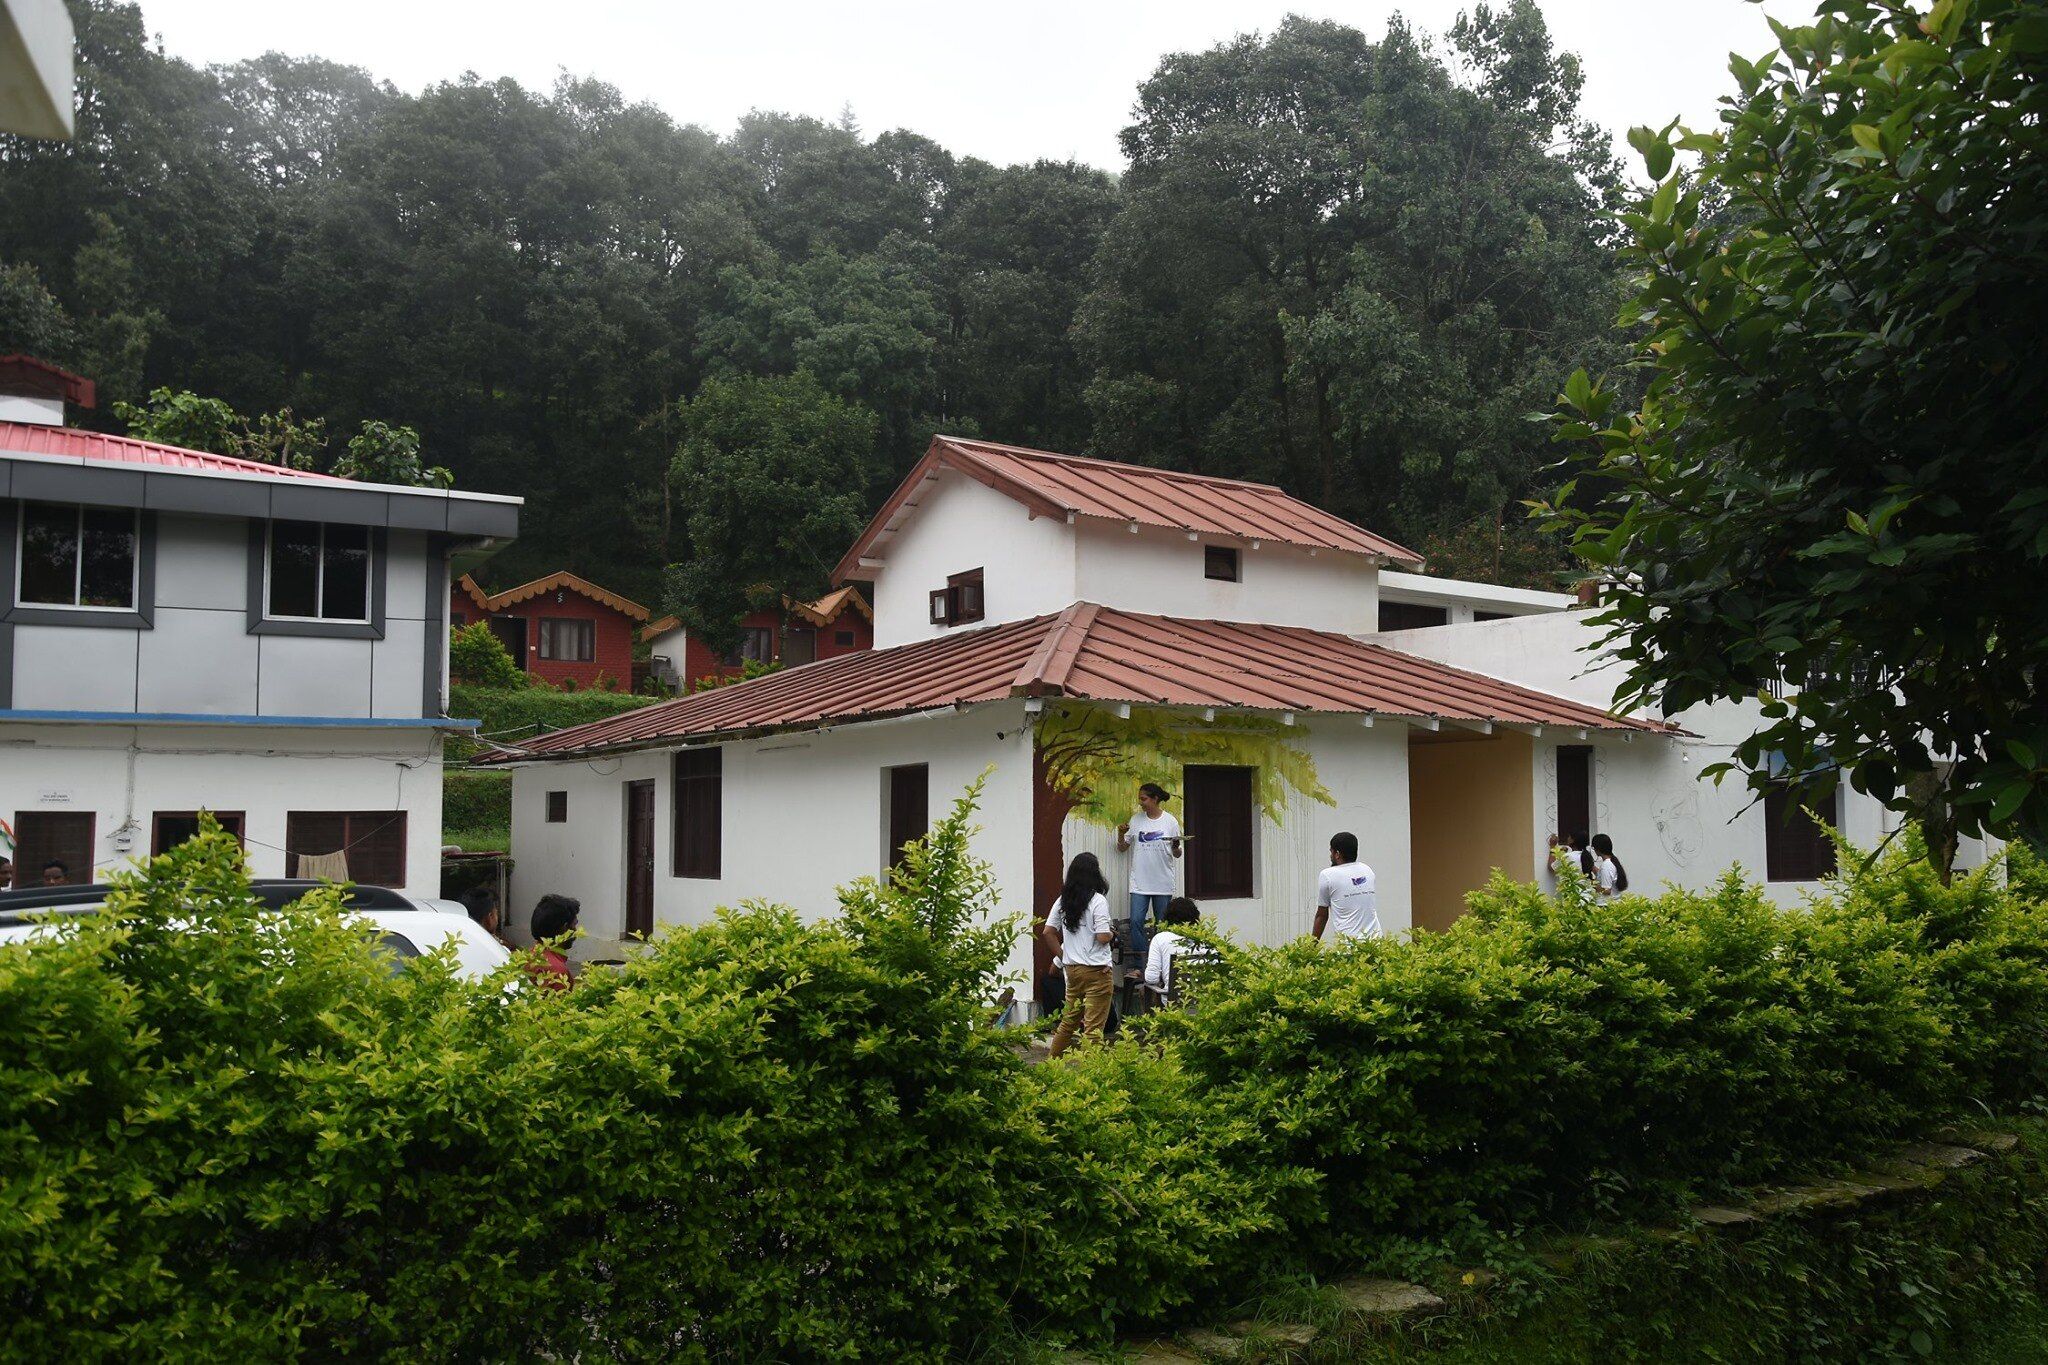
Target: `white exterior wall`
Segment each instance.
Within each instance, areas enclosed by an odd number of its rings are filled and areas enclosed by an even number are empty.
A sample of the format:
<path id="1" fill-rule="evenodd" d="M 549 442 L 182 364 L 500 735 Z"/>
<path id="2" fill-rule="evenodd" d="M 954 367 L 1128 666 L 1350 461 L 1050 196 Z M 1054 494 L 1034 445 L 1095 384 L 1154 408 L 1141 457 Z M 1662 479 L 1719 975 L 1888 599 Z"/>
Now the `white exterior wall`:
<path id="1" fill-rule="evenodd" d="M 1445 607 L 1449 624 L 1472 623 L 1476 612 L 1515 616 L 1571 610 L 1577 602 L 1568 594 L 1513 588 L 1495 584 L 1388 570 L 1379 575 L 1379 595 L 1384 600 Z"/>
<path id="2" fill-rule="evenodd" d="M 1073 529 L 1060 519 L 1031 516 L 1023 505 L 953 470 L 941 468 L 900 531 L 881 549 L 882 569 L 861 571 L 873 577 L 876 648 L 885 648 L 987 625 L 1057 613 L 1077 599 Z M 984 572 L 984 622 L 960 627 L 933 626 L 929 620 L 929 592 L 945 586 L 949 576 L 979 568 Z"/>
<path id="3" fill-rule="evenodd" d="M 1702 768 L 1727 759 L 1760 720 L 1758 703 L 1744 701 L 1697 707 L 1670 719 L 1697 737 L 1618 736 L 1595 733 L 1585 740 L 1550 729 L 1538 740 L 1535 763 L 1537 867 L 1545 866 L 1544 844 L 1557 825 L 1556 750 L 1559 744 L 1590 743 L 1594 746 L 1594 831 L 1609 834 L 1636 890 L 1653 891 L 1666 882 L 1701 889 L 1736 865 L 1758 882 L 1767 875 L 1763 808 L 1737 775 L 1718 784 L 1698 779 Z M 1603 628 L 1591 625 L 1591 612 L 1575 611 L 1386 633 L 1373 637 L 1376 643 L 1604 708 L 1611 707 L 1621 666 L 1596 654 Z M 1838 828 L 1859 847 L 1870 848 L 1896 827 L 1897 817 L 1874 799 L 1843 786 L 1838 793 Z M 1772 898 L 1791 905 L 1819 887 L 1817 883 L 1767 882 Z"/>
<path id="4" fill-rule="evenodd" d="M 623 929 L 625 880 L 625 783 L 645 778 L 655 781 L 655 918 L 657 925 L 703 924 L 721 907 L 756 899 L 785 904 L 816 921 L 838 913 L 837 888 L 859 877 L 879 875 L 886 866 L 885 768 L 908 764 L 928 764 L 931 816 L 936 822 L 983 769 L 993 767 L 983 791 L 973 849 L 995 872 L 1002 912 L 1028 916 L 1032 867 L 1032 758 L 1021 702 L 1006 702 L 955 712 L 724 744 L 721 879 L 678 878 L 672 875 L 672 749 L 588 761 L 529 764 L 513 769 L 513 926 L 522 933 L 532 905 L 543 893 L 562 893 L 581 900 L 584 932 L 577 956 L 610 955 Z M 545 795 L 551 790 L 568 792 L 568 819 L 552 825 L 545 820 Z M 1020 998 L 1029 996 L 1029 947 L 1021 934 L 1015 964 Z"/>
<path id="5" fill-rule="evenodd" d="M 223 810 L 245 812 L 245 845 L 253 877 L 284 877 L 286 816 L 289 811 L 404 810 L 407 814 L 406 883 L 402 889 L 431 897 L 439 894 L 442 781 L 440 733 L 425 729 L 209 727 L 0 723 L 0 813 L 11 821 L 22 811 L 93 812 L 95 876 L 101 877 L 148 853 L 155 811 Z"/>
<path id="6" fill-rule="evenodd" d="M 1297 547 L 1266 542 L 1256 550 L 1229 538 L 1189 539 L 1186 532 L 1105 522 L 1083 518 L 1073 527 L 1078 553 L 1078 599 L 1138 613 L 1306 627 L 1347 634 L 1369 633 L 1377 628 L 1377 570 L 1366 557 L 1326 550 L 1313 553 Z M 1208 543 L 1239 549 L 1240 582 L 1220 582 L 1204 577 L 1204 548 Z"/>
<path id="7" fill-rule="evenodd" d="M 1296 798 L 1278 823 L 1261 816 L 1255 855 L 1253 899 L 1201 902 L 1204 919 L 1246 943 L 1276 945 L 1312 932 L 1318 876 L 1329 864 L 1329 837 L 1348 830 L 1359 838 L 1361 859 L 1374 869 L 1382 928 L 1390 934 L 1402 934 L 1412 926 L 1407 726 L 1385 720 L 1368 729 L 1355 718 L 1320 718 L 1299 724 L 1287 738 L 1311 754 L 1324 785 L 1338 801 L 1334 807 Z M 1129 855 L 1116 853 L 1114 832 L 1069 817 L 1063 832 L 1063 852 L 1069 858 L 1084 850 L 1097 853 L 1112 888 L 1112 911 L 1120 918 L 1128 917 Z M 1179 793 L 1167 809 L 1184 819 Z M 1180 866 L 1180 885 L 1185 887 L 1185 861 Z"/>

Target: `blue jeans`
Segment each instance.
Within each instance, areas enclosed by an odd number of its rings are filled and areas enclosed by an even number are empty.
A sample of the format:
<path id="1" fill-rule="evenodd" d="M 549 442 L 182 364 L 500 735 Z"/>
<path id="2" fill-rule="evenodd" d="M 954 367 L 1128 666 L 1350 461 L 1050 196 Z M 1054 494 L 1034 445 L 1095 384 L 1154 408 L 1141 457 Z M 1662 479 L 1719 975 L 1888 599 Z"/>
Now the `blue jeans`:
<path id="1" fill-rule="evenodd" d="M 1148 908 L 1162 919 L 1171 896 L 1165 893 L 1148 895 L 1144 893 L 1131 892 L 1129 898 L 1130 923 L 1129 948 L 1143 965 L 1147 943 L 1145 923 Z"/>

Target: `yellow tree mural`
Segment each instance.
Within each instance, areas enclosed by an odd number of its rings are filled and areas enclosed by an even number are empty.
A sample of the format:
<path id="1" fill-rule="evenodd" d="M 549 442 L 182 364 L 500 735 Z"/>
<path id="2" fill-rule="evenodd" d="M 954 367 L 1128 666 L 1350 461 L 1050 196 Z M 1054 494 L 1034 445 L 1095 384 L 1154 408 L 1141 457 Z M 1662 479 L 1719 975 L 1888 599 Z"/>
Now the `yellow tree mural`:
<path id="1" fill-rule="evenodd" d="M 1310 754 L 1286 740 L 1292 728 L 1264 716 L 1223 715 L 1211 720 L 1161 709 L 1133 707 L 1127 718 L 1100 707 L 1047 705 L 1034 730 L 1046 783 L 1084 821 L 1111 829 L 1130 816 L 1140 784 L 1151 781 L 1179 791 L 1183 767 L 1190 764 L 1243 766 L 1254 770 L 1253 799 L 1269 818 L 1278 820 L 1294 796 L 1334 806 L 1334 798 L 1322 784 Z"/>

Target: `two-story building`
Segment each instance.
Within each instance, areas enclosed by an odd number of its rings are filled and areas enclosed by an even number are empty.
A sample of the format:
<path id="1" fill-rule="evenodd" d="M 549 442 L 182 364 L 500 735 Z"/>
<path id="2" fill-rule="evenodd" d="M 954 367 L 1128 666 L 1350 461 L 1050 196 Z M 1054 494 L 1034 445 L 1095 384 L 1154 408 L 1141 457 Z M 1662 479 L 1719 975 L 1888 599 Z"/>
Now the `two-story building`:
<path id="1" fill-rule="evenodd" d="M 53 394 L 48 367 L 0 364 L 0 815 L 11 821 L 21 878 L 36 880 L 46 860 L 62 861 L 69 881 L 86 882 L 188 837 L 205 809 L 241 838 L 255 876 L 329 875 L 438 894 L 443 734 L 470 724 L 445 714 L 448 575 L 517 534 L 519 499 L 455 491 L 369 484 L 62 426 L 64 402 L 89 399 L 83 380 Z"/>
<path id="2" fill-rule="evenodd" d="M 519 901 L 552 890 L 579 896 L 597 940 L 707 919 L 719 905 L 758 896 L 829 914 L 836 885 L 883 870 L 970 781 L 987 772 L 975 850 L 993 867 L 1006 913 L 1044 913 L 1067 857 L 1092 849 L 1122 893 L 1127 861 L 1115 852 L 1113 822 L 1075 814 L 1058 776 L 1079 732 L 1106 735 L 1150 718 L 1192 751 L 1236 723 L 1254 723 L 1289 759 L 1306 758 L 1320 794 L 1276 782 L 1275 764 L 1219 751 L 1181 764 L 1174 806 L 1189 834 L 1182 884 L 1225 929 L 1268 943 L 1306 933 L 1330 834 L 1349 829 L 1378 875 L 1381 920 L 1390 931 L 1447 925 L 1496 868 L 1524 880 L 1542 875 L 1554 833 L 1611 832 L 1635 886 L 1704 885 L 1738 862 L 1789 903 L 1829 872 L 1812 836 L 1795 841 L 1804 857 L 1774 858 L 1764 809 L 1736 785 L 1702 785 L 1694 775 L 1746 733 L 1740 713 L 1670 717 L 1613 715 L 1589 646 L 1597 635 L 1567 597 L 1421 578 L 1412 552 L 1267 486 L 941 437 L 840 562 L 838 577 L 873 583 L 877 648 L 541 737 L 514 759 L 513 833 Z M 1866 843 L 1890 827 L 1877 803 L 1845 791 L 1826 815 Z M 1444 607 L 1446 624 L 1381 631 L 1385 600 Z"/>

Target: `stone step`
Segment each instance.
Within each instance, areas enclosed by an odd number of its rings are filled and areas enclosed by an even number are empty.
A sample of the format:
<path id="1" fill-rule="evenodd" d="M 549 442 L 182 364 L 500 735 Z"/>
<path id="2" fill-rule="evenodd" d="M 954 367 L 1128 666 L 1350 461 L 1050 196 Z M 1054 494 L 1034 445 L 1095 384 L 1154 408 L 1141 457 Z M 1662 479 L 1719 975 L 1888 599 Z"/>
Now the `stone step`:
<path id="1" fill-rule="evenodd" d="M 1420 1285 L 1385 1278 L 1357 1277 L 1336 1282 L 1328 1287 L 1332 1296 L 1346 1313 L 1378 1319 L 1388 1319 L 1442 1310 L 1446 1303 L 1439 1295 Z"/>
<path id="2" fill-rule="evenodd" d="M 1204 1360 L 1254 1362 L 1287 1360 L 1296 1357 L 1317 1339 L 1317 1328 L 1307 1324 L 1240 1321 L 1221 1329 L 1197 1329 L 1184 1334 L 1181 1340 Z"/>

